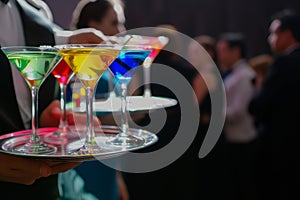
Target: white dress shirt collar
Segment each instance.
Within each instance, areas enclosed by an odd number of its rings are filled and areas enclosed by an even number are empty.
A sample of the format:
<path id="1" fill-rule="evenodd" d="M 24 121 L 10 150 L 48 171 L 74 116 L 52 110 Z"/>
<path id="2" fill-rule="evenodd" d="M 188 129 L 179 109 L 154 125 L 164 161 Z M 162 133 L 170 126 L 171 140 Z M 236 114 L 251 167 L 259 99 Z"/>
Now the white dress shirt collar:
<path id="1" fill-rule="evenodd" d="M 1 24 L 0 33 L 0 45 L 3 46 L 16 46 L 25 45 L 25 41 L 21 18 L 16 4 L 15 0 L 10 0 L 6 5 L 2 2 L 0 2 L 0 26 Z"/>
<path id="2" fill-rule="evenodd" d="M 25 40 L 24 35 L 21 18 L 16 4 L 15 0 L 11 0 L 6 4 L 0 1 L 0 42 L 1 46 L 25 46 Z M 30 91 L 28 86 L 18 70 L 13 66 L 11 66 L 15 92 L 21 116 L 25 127 L 27 130 L 30 126 L 31 112 L 31 100 Z"/>

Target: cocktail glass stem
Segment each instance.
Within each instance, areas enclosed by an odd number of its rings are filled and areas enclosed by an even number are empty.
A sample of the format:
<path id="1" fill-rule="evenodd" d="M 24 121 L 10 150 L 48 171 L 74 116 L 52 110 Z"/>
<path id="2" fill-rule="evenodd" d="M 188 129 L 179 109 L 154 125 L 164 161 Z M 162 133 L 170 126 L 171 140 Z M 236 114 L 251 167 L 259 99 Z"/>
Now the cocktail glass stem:
<path id="1" fill-rule="evenodd" d="M 109 69 L 108 82 L 109 89 L 108 87 L 109 91 L 109 96 L 107 96 L 113 98 L 116 97 L 116 94 L 114 90 L 114 78 L 112 73 Z"/>
<path id="2" fill-rule="evenodd" d="M 144 90 L 144 97 L 151 97 L 151 90 L 150 86 L 151 72 L 150 63 L 146 63 L 143 65 L 144 77 L 144 85 L 145 83 Z"/>
<path id="3" fill-rule="evenodd" d="M 22 147 L 16 149 L 18 153 L 19 152 L 20 152 L 32 154 L 38 153 L 39 154 L 48 154 L 56 152 L 57 149 L 54 147 L 46 145 L 41 141 L 39 136 L 38 135 L 38 116 L 37 118 L 38 110 L 38 95 L 39 87 L 35 86 L 32 86 L 31 88 L 32 100 L 32 119 L 31 123 L 32 127 L 32 133 L 31 133 L 29 141 Z"/>
<path id="4" fill-rule="evenodd" d="M 38 145 L 38 144 L 40 140 L 39 138 L 37 129 L 38 125 L 38 116 L 37 118 L 38 110 L 38 92 L 39 88 L 35 86 L 34 85 L 31 89 L 32 99 L 32 119 L 31 123 L 32 127 L 32 133 L 30 137 L 30 144 L 34 145 Z"/>
<path id="5" fill-rule="evenodd" d="M 28 140 L 20 142 L 15 143 L 11 149 L 11 151 L 19 153 L 28 154 L 51 154 L 56 152 L 57 148 L 53 146 L 43 143 L 44 137 L 40 139 L 38 125 L 38 94 L 40 86 L 47 77 L 52 71 L 61 59 L 57 51 L 53 48 L 49 46 L 34 47 L 24 46 L 6 47 L 1 48 L 5 53 L 7 57 L 16 68 L 20 72 L 30 88 L 31 92 L 31 133 Z"/>
<path id="6" fill-rule="evenodd" d="M 93 88 L 89 87 L 86 87 L 86 100 L 87 126 L 87 133 L 84 148 L 88 150 L 89 151 L 93 151 L 93 147 L 97 147 L 97 145 L 95 141 L 94 125 L 93 116 Z"/>
<path id="7" fill-rule="evenodd" d="M 122 137 L 126 137 L 127 135 L 128 130 L 129 126 L 128 124 L 127 107 L 127 83 L 122 83 L 121 81 L 120 85 L 121 93 L 121 131 L 119 136 Z"/>
<path id="8" fill-rule="evenodd" d="M 67 84 L 62 82 L 59 83 L 60 91 L 60 111 L 61 109 L 59 124 L 58 129 L 52 133 L 47 134 L 44 138 L 44 141 L 51 144 L 65 144 L 71 141 L 78 139 L 78 135 L 77 135 L 71 131 L 68 124 L 66 106 L 66 96 Z"/>
<path id="9" fill-rule="evenodd" d="M 144 94 L 143 96 L 147 98 L 151 97 L 152 96 L 151 91 L 150 83 L 151 79 L 151 67 L 152 61 L 150 57 L 148 57 L 144 60 L 143 64 L 144 80 Z"/>
<path id="10" fill-rule="evenodd" d="M 67 132 L 68 124 L 66 110 L 66 90 L 67 88 L 65 84 L 61 83 L 59 84 L 60 88 L 60 106 L 62 113 L 61 111 L 60 119 L 59 128 L 63 130 L 61 133 L 61 134 L 65 134 Z"/>
<path id="11" fill-rule="evenodd" d="M 123 81 L 119 79 L 118 82 L 121 92 L 120 91 L 121 99 L 121 129 L 119 133 L 114 137 L 108 140 L 107 143 L 110 144 L 126 148 L 127 147 L 132 147 L 141 145 L 145 142 L 143 138 L 135 136 L 131 134 L 130 134 L 128 122 L 127 102 L 127 88 L 128 80 Z"/>

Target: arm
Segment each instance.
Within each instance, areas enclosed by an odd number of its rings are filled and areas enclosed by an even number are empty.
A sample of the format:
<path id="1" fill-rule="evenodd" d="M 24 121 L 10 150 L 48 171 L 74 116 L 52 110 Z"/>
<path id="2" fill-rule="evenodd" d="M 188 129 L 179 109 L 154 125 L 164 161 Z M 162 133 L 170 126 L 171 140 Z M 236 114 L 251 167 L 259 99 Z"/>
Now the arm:
<path id="1" fill-rule="evenodd" d="M 95 44 L 103 42 L 104 40 L 108 40 L 106 36 L 100 31 L 92 28 L 88 28 L 71 31 L 63 30 L 56 26 L 56 27 L 53 28 L 55 37 L 55 40 L 56 44 L 63 44 L 67 43 L 72 44 Z"/>
<path id="2" fill-rule="evenodd" d="M 57 173 L 66 171 L 78 165 L 80 163 L 72 163 L 74 162 L 66 163 L 62 163 L 48 162 L 48 163 L 38 160 L 25 158 L 23 157 L 0 153 L 0 163 L 1 161 L 0 170 L 0 181 L 7 182 L 29 185 L 33 184 L 36 180 L 42 177 L 47 177 L 51 175 L 57 174 Z"/>
<path id="3" fill-rule="evenodd" d="M 194 79 L 192 83 L 192 86 L 196 95 L 198 103 L 201 104 L 208 91 L 207 85 L 206 84 L 204 80 L 200 74 L 197 74 Z"/>
<path id="4" fill-rule="evenodd" d="M 47 4 L 44 1 L 40 0 L 28 0 L 28 1 L 33 7 L 38 8 L 40 13 L 48 20 L 51 25 L 52 29 L 54 33 L 55 42 L 56 44 L 77 43 L 87 44 L 92 43 L 101 43 L 102 41 L 107 39 L 105 35 L 102 32 L 92 28 L 89 28 L 71 31 L 67 30 L 64 30 L 59 26 L 53 22 L 53 16 L 51 10 Z"/>
<path id="5" fill-rule="evenodd" d="M 126 184 L 123 178 L 122 173 L 123 172 L 118 171 L 117 174 L 117 181 L 119 193 L 120 200 L 129 200 L 129 195 Z"/>
<path id="6" fill-rule="evenodd" d="M 278 98 L 283 98 L 283 96 L 282 92 L 287 89 L 284 85 L 285 83 L 284 77 L 290 78 L 287 76 L 283 75 L 285 74 L 287 70 L 284 70 L 285 66 L 284 66 L 282 61 L 280 60 L 276 60 L 272 66 L 270 66 L 270 70 L 267 75 L 265 80 L 261 87 L 257 92 L 254 97 L 251 101 L 249 107 L 249 112 L 259 119 L 265 118 L 265 117 L 270 115 L 270 113 L 274 107 L 273 105 L 281 99 Z"/>
<path id="7" fill-rule="evenodd" d="M 48 106 L 41 114 L 39 121 L 41 127 L 57 127 L 59 123 L 61 113 L 60 106 L 60 102 L 57 100 L 53 100 Z M 84 114 L 78 113 L 74 113 L 71 111 L 67 111 L 67 115 L 68 123 L 69 125 L 73 125 L 76 123 L 77 126 L 85 126 L 86 124 L 86 115 Z M 95 126 L 99 126 L 101 124 L 98 118 L 94 116 L 93 121 L 94 119 L 94 124 Z"/>
<path id="8" fill-rule="evenodd" d="M 251 79 L 248 77 L 240 77 L 235 83 L 232 87 L 233 87 L 232 90 L 234 90 L 228 93 L 230 93 L 228 97 L 226 112 L 226 122 L 233 123 L 234 123 L 240 120 L 243 115 L 248 112 L 248 106 L 251 99 L 253 95 L 254 87 L 252 84 Z"/>

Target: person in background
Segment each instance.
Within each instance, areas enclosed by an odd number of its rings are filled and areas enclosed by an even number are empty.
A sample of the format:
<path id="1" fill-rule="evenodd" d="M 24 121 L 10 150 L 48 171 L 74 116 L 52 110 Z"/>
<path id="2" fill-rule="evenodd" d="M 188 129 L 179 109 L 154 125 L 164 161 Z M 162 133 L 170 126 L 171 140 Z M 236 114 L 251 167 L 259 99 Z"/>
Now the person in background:
<path id="1" fill-rule="evenodd" d="M 193 87 L 196 91 L 197 90 L 196 94 L 198 94 L 197 98 L 199 103 L 201 103 L 204 101 L 208 101 L 204 99 L 207 98 L 208 90 L 207 86 L 203 78 L 202 77 L 203 75 L 206 76 L 208 81 L 209 81 L 208 85 L 210 85 L 212 90 L 212 88 L 215 87 L 215 78 L 212 72 L 213 65 L 217 63 L 216 42 L 214 38 L 210 36 L 206 35 L 202 35 L 194 38 L 195 42 L 191 42 L 188 47 L 188 57 L 191 62 L 192 65 L 201 71 L 202 76 L 198 73 L 194 80 Z M 205 116 L 205 113 L 201 113 L 202 117 L 207 118 L 202 120 L 206 121 L 208 124 L 210 116 Z M 199 49 L 199 44 L 200 44 L 203 49 Z M 200 110 L 202 111 L 207 108 L 204 108 Z M 209 56 L 208 56 L 204 53 L 208 53 Z"/>
<path id="2" fill-rule="evenodd" d="M 85 28 L 94 28 L 97 30 L 101 30 L 102 33 L 107 36 L 112 36 L 117 34 L 125 30 L 124 24 L 125 20 L 123 9 L 124 6 L 122 1 L 118 0 L 98 0 L 94 1 L 88 0 L 80 0 L 73 12 L 72 17 L 70 28 L 71 30 L 75 30 Z"/>
<path id="3" fill-rule="evenodd" d="M 119 199 L 126 200 L 129 198 L 125 183 L 124 183 L 121 172 L 119 172 L 103 164 L 99 160 L 83 163 L 74 169 L 66 173 L 60 175 L 61 184 L 63 193 L 63 199 L 69 199 L 78 198 L 78 196 L 84 197 L 86 195 L 85 190 L 91 198 L 92 195 L 96 199 L 115 200 Z M 106 36 L 113 36 L 125 30 L 124 23 L 123 2 L 118 0 L 80 0 L 72 14 L 71 30 L 76 30 L 84 28 L 93 28 L 102 32 Z M 111 88 L 109 87 L 111 76 L 110 72 L 107 70 L 102 76 L 98 83 L 99 87 L 97 87 L 95 97 L 100 98 L 108 97 Z M 102 123 L 107 125 L 108 120 L 111 124 L 112 115 L 108 116 L 104 115 L 99 117 Z M 78 190 L 78 188 L 83 188 L 83 190 Z"/>
<path id="4" fill-rule="evenodd" d="M 76 32 L 63 30 L 56 25 L 52 23 L 51 19 L 47 18 L 48 14 L 37 7 L 42 1 L 35 1 L 34 5 L 32 1 L 18 0 L 0 0 L 0 7 L 0 44 L 2 47 L 7 46 L 21 46 L 28 45 L 32 46 L 49 45 L 53 45 L 60 42 L 74 42 L 93 43 L 102 41 L 99 32 L 91 29 L 87 30 L 81 30 Z M 78 165 L 78 163 L 45 162 L 40 160 L 35 160 L 23 157 L 0 153 L 0 180 L 1 196 L 13 199 L 46 199 L 53 200 L 58 198 L 59 194 L 57 182 L 57 174 L 68 170 Z M 0 49 L 0 64 L 1 68 L 0 79 L 0 84 L 4 86 L 1 92 L 0 105 L 0 135 L 30 128 L 31 96 L 27 85 L 21 76 L 9 62 L 4 53 Z M 49 76 L 41 87 L 39 97 L 39 121 L 41 127 L 58 126 L 60 112 L 59 103 L 56 99 L 56 95 L 55 91 L 56 85 L 55 77 Z M 69 114 L 70 123 L 72 123 L 72 113 Z"/>
<path id="5" fill-rule="evenodd" d="M 262 84 L 265 79 L 267 72 L 268 68 L 270 65 L 272 61 L 272 56 L 268 54 L 262 54 L 253 57 L 248 60 L 248 62 L 251 67 L 256 73 L 256 77 L 254 81 L 255 87 L 257 89 L 259 89 L 260 88 Z"/>
<path id="6" fill-rule="evenodd" d="M 176 160 L 163 168 L 148 172 L 140 173 L 124 173 L 124 178 L 127 185 L 130 197 L 131 200 L 150 200 L 154 199 L 158 200 L 169 199 L 187 199 L 191 200 L 199 198 L 198 194 L 200 177 L 198 175 L 199 170 L 196 163 L 198 152 L 195 151 L 194 145 L 188 148 L 187 151 Z M 151 71 L 152 77 L 156 76 L 157 71 L 155 70 L 162 66 L 166 66 L 178 73 L 192 86 L 197 72 L 193 66 L 179 55 L 177 53 L 178 51 L 186 48 L 186 43 L 182 42 L 180 36 L 177 31 L 175 26 L 168 24 L 163 24 L 154 29 L 152 36 L 165 36 L 169 38 L 168 44 L 163 48 L 155 59 L 151 67 Z M 160 131 L 157 130 L 158 142 L 144 149 L 136 151 L 138 153 L 150 152 L 159 150 L 171 142 L 178 132 L 181 121 L 181 110 L 185 108 L 179 103 L 176 105 L 165 109 L 166 115 L 166 121 Z M 173 93 L 170 88 L 175 87 L 175 83 L 171 82 L 169 87 L 151 82 L 151 91 L 153 96 L 165 97 L 170 98 L 177 99 L 178 95 Z M 185 91 L 185 98 L 189 103 L 197 108 L 197 99 L 193 97 L 194 92 L 191 86 L 191 90 Z M 147 114 L 143 119 L 138 121 L 137 124 L 141 126 L 147 125 L 151 123 L 151 117 Z M 164 78 L 171 81 L 174 75 L 170 74 Z M 158 110 L 154 110 L 150 112 L 155 116 L 155 112 L 162 112 Z M 192 134 L 188 132 L 183 132 L 187 135 Z M 150 192 L 149 188 L 153 188 L 153 192 Z M 150 127 L 149 131 L 155 132 Z"/>
<path id="7" fill-rule="evenodd" d="M 119 10 L 123 10 L 123 3 L 119 0 L 116 4 L 111 0 L 98 0 L 94 1 L 86 0 L 80 0 L 77 5 L 73 12 L 72 17 L 70 28 L 72 30 L 76 30 L 84 28 L 93 28 L 101 31 L 104 35 L 108 36 L 112 36 L 117 34 L 125 30 L 123 22 L 124 22 L 124 13 Z M 96 87 L 95 92 L 95 98 L 107 98 L 110 94 L 111 90 L 113 89 L 112 82 L 113 77 L 111 73 L 107 69 L 103 74 L 98 83 L 102 87 Z M 117 12 L 115 8 L 118 8 L 118 12 Z M 76 78 L 74 76 L 73 80 Z"/>
<path id="8" fill-rule="evenodd" d="M 197 137 L 194 141 L 194 146 L 198 147 L 194 150 L 199 153 L 201 142 L 198 141 L 203 141 L 209 127 L 211 118 L 211 101 L 210 96 L 215 92 L 217 85 L 216 75 L 214 73 L 219 73 L 217 62 L 218 62 L 216 48 L 217 41 L 212 36 L 206 35 L 200 35 L 195 37 L 188 47 L 188 57 L 194 67 L 198 69 L 200 73 L 195 76 L 193 83 L 193 87 L 198 100 L 200 112 L 200 120 Z M 221 136 L 212 151 L 204 158 L 197 160 L 197 167 L 199 171 L 201 180 L 198 181 L 199 195 L 204 199 L 220 199 L 224 197 L 224 182 L 225 174 L 223 169 L 220 169 L 220 166 L 224 166 L 224 144 L 223 133 Z M 213 192 L 217 190 L 219 192 Z"/>
<path id="9" fill-rule="evenodd" d="M 213 37 L 209 35 L 200 35 L 193 38 L 193 39 L 201 45 L 206 51 L 209 55 L 212 60 L 213 60 L 216 65 L 218 61 L 217 60 L 216 43 L 216 39 Z M 198 63 L 195 61 L 199 60 L 198 55 L 199 57 L 199 51 L 196 45 L 190 44 L 189 47 L 188 52 L 189 50 L 190 59 L 194 60 L 195 62 L 194 64 Z M 199 64 L 199 61 L 198 62 Z"/>
<path id="10" fill-rule="evenodd" d="M 244 36 L 240 33 L 223 33 L 220 37 L 217 43 L 217 47 L 218 63 L 221 67 L 231 72 L 224 78 L 224 83 L 227 102 L 224 129 L 224 134 L 226 153 L 225 157 L 226 165 L 226 174 L 228 178 L 226 185 L 226 190 L 228 191 L 229 199 L 235 199 L 240 200 L 249 199 L 255 199 L 255 181 L 254 176 L 255 172 L 254 167 L 255 160 L 254 159 L 256 147 L 256 140 L 257 134 L 253 119 L 248 110 L 248 106 L 254 94 L 255 90 L 252 81 L 255 77 L 255 73 L 248 64 L 246 60 L 246 49 Z"/>
<path id="11" fill-rule="evenodd" d="M 256 91 L 258 91 L 261 87 L 266 77 L 268 69 L 271 64 L 273 59 L 271 55 L 267 54 L 260 54 L 249 59 L 248 62 L 251 68 L 255 71 L 256 75 L 255 79 L 253 79 L 253 84 L 255 88 Z M 259 135 L 260 130 L 262 127 L 261 123 L 257 120 L 255 118 L 255 125 L 258 133 Z M 258 140 L 259 142 L 259 137 Z"/>
<path id="12" fill-rule="evenodd" d="M 269 67 L 266 77 L 260 88 L 250 103 L 249 110 L 255 117 L 262 127 L 260 130 L 260 144 L 258 154 L 259 161 L 258 164 L 258 183 L 260 195 L 260 199 L 281 199 L 300 199 L 299 187 L 300 183 L 300 167 L 299 163 L 300 151 L 299 144 L 300 136 L 299 132 L 300 94 L 300 81 L 299 77 L 300 73 L 300 16 L 299 12 L 288 10 L 283 10 L 272 16 L 269 27 L 269 34 L 268 41 L 272 51 L 275 55 L 273 62 Z"/>

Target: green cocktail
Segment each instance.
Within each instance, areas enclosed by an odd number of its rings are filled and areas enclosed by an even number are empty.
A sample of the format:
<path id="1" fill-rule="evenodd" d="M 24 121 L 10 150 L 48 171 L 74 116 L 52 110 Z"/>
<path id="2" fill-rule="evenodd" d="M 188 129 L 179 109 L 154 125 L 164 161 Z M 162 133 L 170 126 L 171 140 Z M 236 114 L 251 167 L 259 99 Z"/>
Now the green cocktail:
<path id="1" fill-rule="evenodd" d="M 50 146 L 43 143 L 38 135 L 38 93 L 39 89 L 46 77 L 50 74 L 52 70 L 61 59 L 61 57 L 55 49 L 50 47 L 25 47 L 3 47 L 2 49 L 3 51 L 11 62 L 22 75 L 31 89 L 32 99 L 32 132 L 29 140 L 23 145 L 18 145 L 12 150 L 15 152 L 29 154 L 51 154 L 56 152 L 56 147 Z"/>
<path id="2" fill-rule="evenodd" d="M 40 86 L 45 79 L 49 74 L 56 64 L 61 58 L 57 52 L 42 52 L 34 51 L 30 52 L 20 51 L 13 51 L 11 52 L 5 52 L 8 58 L 15 67 L 20 71 L 27 83 L 28 83 L 29 87 L 40 87 Z"/>

